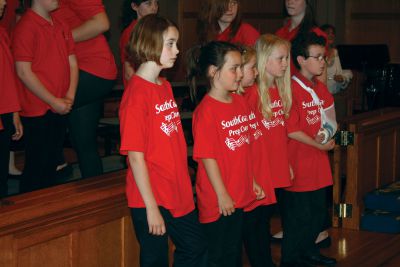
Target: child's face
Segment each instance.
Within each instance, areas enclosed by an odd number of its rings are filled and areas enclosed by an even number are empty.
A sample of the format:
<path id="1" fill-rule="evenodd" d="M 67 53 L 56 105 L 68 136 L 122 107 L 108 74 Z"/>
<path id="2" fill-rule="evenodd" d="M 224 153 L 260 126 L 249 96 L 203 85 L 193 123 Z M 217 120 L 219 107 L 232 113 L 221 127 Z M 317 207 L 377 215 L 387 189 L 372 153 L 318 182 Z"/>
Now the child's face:
<path id="1" fill-rule="evenodd" d="M 243 77 L 241 81 L 241 84 L 243 88 L 248 87 L 253 85 L 258 74 L 258 72 L 256 66 L 256 56 L 252 56 L 250 60 L 245 64 L 244 64 L 242 69 L 243 73 Z"/>
<path id="2" fill-rule="evenodd" d="M 265 66 L 267 75 L 268 75 L 274 79 L 277 78 L 283 77 L 288 66 L 289 54 L 288 47 L 284 45 L 279 45 L 272 49 L 271 55 L 268 58 Z"/>
<path id="3" fill-rule="evenodd" d="M 305 13 L 306 5 L 306 0 L 285 0 L 285 4 L 286 8 L 287 11 L 290 16 L 297 16 Z"/>
<path id="4" fill-rule="evenodd" d="M 179 34 L 178 30 L 174 27 L 171 26 L 164 32 L 163 37 L 163 47 L 160 59 L 160 62 L 162 66 L 162 68 L 172 68 L 177 58 L 179 51 L 177 47 L 177 42 L 179 38 Z"/>
<path id="5" fill-rule="evenodd" d="M 228 4 L 227 10 L 225 12 L 221 17 L 219 20 L 220 22 L 225 23 L 229 23 L 229 24 L 233 22 L 237 15 L 238 9 L 238 1 L 234 0 L 230 0 Z"/>
<path id="6" fill-rule="evenodd" d="M 234 92 L 239 88 L 240 82 L 243 76 L 241 68 L 241 54 L 237 51 L 229 51 L 225 56 L 225 62 L 221 69 L 217 70 L 215 66 L 210 67 L 210 72 L 211 72 L 210 76 L 212 77 L 212 84 L 214 89 L 223 91 Z"/>
<path id="7" fill-rule="evenodd" d="M 137 12 L 137 15 L 138 19 L 150 14 L 156 14 L 158 11 L 158 0 L 149 0 L 141 3 L 139 6 L 133 3 L 131 5 L 132 9 Z"/>
<path id="8" fill-rule="evenodd" d="M 324 70 L 324 68 L 326 63 L 325 48 L 324 46 L 316 45 L 311 45 L 308 49 L 308 57 L 305 58 L 301 57 L 303 60 L 300 61 L 301 73 L 305 76 L 310 78 L 312 77 L 321 75 Z"/>
<path id="9" fill-rule="evenodd" d="M 0 0 L 0 19 L 2 17 L 6 4 L 6 0 Z"/>
<path id="10" fill-rule="evenodd" d="M 57 0 L 36 0 L 40 5 L 42 8 L 48 12 L 49 12 L 56 10 L 59 6 L 59 1 Z"/>

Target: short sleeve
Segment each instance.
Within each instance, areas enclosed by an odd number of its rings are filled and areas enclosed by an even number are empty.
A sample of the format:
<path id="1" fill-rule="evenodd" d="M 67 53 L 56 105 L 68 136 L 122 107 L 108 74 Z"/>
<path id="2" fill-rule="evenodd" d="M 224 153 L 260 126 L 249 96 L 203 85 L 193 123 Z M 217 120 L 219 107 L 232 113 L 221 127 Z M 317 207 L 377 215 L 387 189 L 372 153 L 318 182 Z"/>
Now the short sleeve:
<path id="1" fill-rule="evenodd" d="M 146 104 L 147 103 L 146 99 L 148 99 L 145 95 L 144 90 L 134 90 L 128 87 L 125 93 L 121 102 L 120 110 L 119 114 L 120 120 L 120 128 L 121 142 L 120 153 L 126 155 L 128 151 L 136 151 L 145 152 L 149 120 L 148 121 L 149 113 Z"/>
<path id="2" fill-rule="evenodd" d="M 249 24 L 243 24 L 242 34 L 243 36 L 243 44 L 247 45 L 248 46 L 254 46 L 256 42 L 260 35 L 260 34 L 254 27 Z"/>
<path id="3" fill-rule="evenodd" d="M 14 33 L 12 41 L 12 48 L 13 56 L 15 61 L 32 62 L 34 58 L 36 47 L 37 42 L 35 42 L 35 32 L 24 24 L 16 28 Z"/>
<path id="4" fill-rule="evenodd" d="M 76 14 L 81 20 L 87 20 L 99 13 L 105 12 L 105 9 L 103 4 L 101 0 L 70 0 L 70 7 Z"/>
<path id="5" fill-rule="evenodd" d="M 216 145 L 218 135 L 215 123 L 211 115 L 205 110 L 203 109 L 193 115 L 193 135 L 194 139 L 193 158 L 197 161 L 203 158 L 211 158 L 216 159 L 217 157 Z"/>
<path id="6" fill-rule="evenodd" d="M 298 131 L 300 131 L 301 127 L 300 126 L 300 119 L 299 108 L 299 104 L 296 97 L 295 93 L 293 91 L 293 99 L 292 106 L 290 111 L 289 116 L 286 120 L 287 126 L 287 132 L 290 133 Z"/>

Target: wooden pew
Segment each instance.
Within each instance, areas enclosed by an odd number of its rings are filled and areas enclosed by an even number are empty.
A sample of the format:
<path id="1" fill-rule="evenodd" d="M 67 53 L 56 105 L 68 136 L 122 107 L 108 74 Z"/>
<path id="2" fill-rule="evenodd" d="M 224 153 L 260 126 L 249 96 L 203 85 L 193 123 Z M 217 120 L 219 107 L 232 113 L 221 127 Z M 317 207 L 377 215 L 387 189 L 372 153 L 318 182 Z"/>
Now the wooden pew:
<path id="1" fill-rule="evenodd" d="M 385 185 L 400 179 L 400 108 L 387 108 L 385 109 L 355 115 L 343 121 L 342 129 L 344 128 L 354 133 L 354 144 L 344 148 L 336 146 L 334 152 L 334 187 L 333 191 L 334 203 L 336 207 L 333 219 L 333 226 L 353 229 L 359 229 L 360 225 L 360 219 L 363 209 L 363 196 L 368 192 Z M 341 177 L 343 174 L 347 177 L 344 185 L 342 185 Z M 347 215 L 345 218 L 339 218 L 338 215 Z M 339 207 L 342 214 L 338 214 Z M 341 166 L 345 166 L 344 170 Z"/>
<path id="2" fill-rule="evenodd" d="M 61 266 L 69 266 L 74 267 L 83 266 L 87 267 L 110 266 L 139 266 L 139 248 L 134 236 L 129 210 L 126 203 L 125 194 L 125 170 L 85 180 L 74 182 L 8 198 L 9 204 L 0 206 L 0 266 L 48 267 Z"/>

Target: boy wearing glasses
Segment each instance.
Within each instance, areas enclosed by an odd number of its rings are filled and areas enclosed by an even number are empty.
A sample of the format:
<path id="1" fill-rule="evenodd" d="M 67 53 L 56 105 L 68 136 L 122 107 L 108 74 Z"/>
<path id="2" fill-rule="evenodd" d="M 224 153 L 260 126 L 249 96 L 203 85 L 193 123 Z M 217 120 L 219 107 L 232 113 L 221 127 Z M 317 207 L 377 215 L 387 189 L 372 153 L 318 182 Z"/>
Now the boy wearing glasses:
<path id="1" fill-rule="evenodd" d="M 325 109 L 333 108 L 333 98 L 326 86 L 315 77 L 323 73 L 326 62 L 325 49 L 326 39 L 312 32 L 295 41 L 292 45 L 292 59 L 299 72 L 292 76 L 292 85 L 293 103 L 287 123 L 288 137 L 289 135 L 288 152 L 289 162 L 293 169 L 294 175 L 293 185 L 285 189 L 283 195 L 283 221 L 282 266 L 311 266 L 315 265 L 332 266 L 336 264 L 336 259 L 322 256 L 314 243 L 321 229 L 327 212 L 326 197 L 326 188 L 332 185 L 332 177 L 327 152 L 335 146 L 334 140 L 323 140 L 321 129 Z"/>

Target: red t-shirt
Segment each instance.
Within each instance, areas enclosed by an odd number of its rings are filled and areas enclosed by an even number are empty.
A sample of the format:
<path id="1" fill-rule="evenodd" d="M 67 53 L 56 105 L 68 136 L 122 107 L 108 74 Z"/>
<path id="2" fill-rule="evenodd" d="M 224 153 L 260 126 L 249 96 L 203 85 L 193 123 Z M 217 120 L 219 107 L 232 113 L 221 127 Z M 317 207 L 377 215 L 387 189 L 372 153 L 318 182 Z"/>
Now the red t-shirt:
<path id="1" fill-rule="evenodd" d="M 117 69 L 115 63 L 114 57 L 103 34 L 94 37 L 94 38 L 76 43 L 76 53 L 79 69 L 99 77 L 110 80 L 114 80 L 117 75 Z M 101 0 L 60 0 L 60 7 L 52 13 L 61 20 L 68 24 L 71 29 L 72 30 L 79 26 L 97 14 L 105 12 L 105 10 Z"/>
<path id="2" fill-rule="evenodd" d="M 69 56 L 74 54 L 74 44 L 71 33 L 67 25 L 52 16 L 53 24 L 29 9 L 24 15 L 16 26 L 13 34 L 12 49 L 15 61 L 27 62 L 31 62 L 31 68 L 38 78 L 48 91 L 56 97 L 64 97 L 70 85 L 70 71 Z M 29 117 L 36 116 L 40 116 L 46 113 L 51 107 L 40 99 L 30 91 L 27 87 L 23 85 L 20 96 L 21 107 L 22 107 L 21 115 Z"/>
<path id="3" fill-rule="evenodd" d="M 300 192 L 305 191 L 313 191 L 333 184 L 332 175 L 327 152 L 318 149 L 300 142 L 293 139 L 289 139 L 288 147 L 289 149 L 289 162 L 293 168 L 294 176 L 293 185 L 285 190 Z M 287 124 L 288 133 L 302 131 L 314 139 L 321 127 L 321 116 L 318 105 L 313 101 L 312 96 L 295 81 L 292 79 L 292 84 L 293 104 Z M 324 84 L 316 79 L 311 82 L 299 73 L 295 75 L 307 86 L 313 89 L 317 95 L 323 108 L 333 105 L 333 98 Z"/>
<path id="4" fill-rule="evenodd" d="M 0 20 L 0 26 L 5 28 L 9 35 L 11 35 L 11 33 L 16 23 L 16 15 L 15 11 L 19 6 L 19 0 L 7 0 L 7 4 L 5 8 L 5 10 L 3 16 Z"/>
<path id="5" fill-rule="evenodd" d="M 128 151 L 135 151 L 144 153 L 147 168 L 153 193 L 158 205 L 169 210 L 175 218 L 185 215 L 194 209 L 193 193 L 187 166 L 187 150 L 177 106 L 172 93 L 171 84 L 162 78 L 162 84 L 158 85 L 145 80 L 134 74 L 123 95 L 120 110 L 121 154 L 127 155 Z M 144 202 L 135 181 L 131 167 L 128 160 L 128 168 L 126 180 L 126 193 L 129 207 L 136 208 L 145 208 Z"/>
<path id="6" fill-rule="evenodd" d="M 127 59 L 126 47 L 129 41 L 131 33 L 132 33 L 133 29 L 137 22 L 137 20 L 133 20 L 129 26 L 125 29 L 124 30 L 121 35 L 119 45 L 121 62 L 122 66 L 124 87 L 128 86 L 127 85 L 127 81 L 125 78 L 125 73 L 124 64 Z"/>
<path id="7" fill-rule="evenodd" d="M 260 110 L 259 103 L 259 95 L 257 84 L 245 90 L 245 96 L 250 106 L 256 113 L 256 115 L 259 120 L 263 134 L 263 146 L 262 150 L 266 152 L 269 163 L 272 180 L 272 185 L 276 188 L 286 187 L 291 185 L 288 158 L 287 144 L 288 140 L 285 119 L 282 102 L 277 87 L 274 86 L 268 89 L 269 91 L 271 102 L 271 106 L 273 114 L 270 120 L 264 118 Z"/>
<path id="8" fill-rule="evenodd" d="M 0 91 L 0 115 L 3 114 L 19 111 L 20 107 L 18 96 L 18 92 L 20 84 L 18 83 L 17 78 L 15 71 L 13 59 L 10 49 L 10 41 L 6 31 L 4 28 L 0 27 Z"/>
<path id="9" fill-rule="evenodd" d="M 243 97 L 232 93 L 232 103 L 224 103 L 216 100 L 208 95 L 206 95 L 196 109 L 193 116 L 193 135 L 194 139 L 193 158 L 199 163 L 198 167 L 196 183 L 196 189 L 199 212 L 199 219 L 201 223 L 207 223 L 215 221 L 220 217 L 217 196 L 211 184 L 206 172 L 202 159 L 208 158 L 215 159 L 218 165 L 221 177 L 228 193 L 235 203 L 235 208 L 244 208 L 255 200 L 255 195 L 252 189 L 253 181 L 253 175 L 250 143 L 252 132 L 250 128 L 249 117 L 250 111 Z"/>
<path id="10" fill-rule="evenodd" d="M 218 34 L 216 39 L 219 41 L 227 41 L 233 43 L 238 43 L 249 46 L 253 46 L 260 35 L 260 34 L 254 27 L 247 23 L 242 23 L 239 28 L 235 36 L 230 40 L 229 39 L 229 35 L 231 31 L 231 27 L 226 28 L 222 33 Z"/>
<path id="11" fill-rule="evenodd" d="M 296 37 L 299 30 L 299 26 L 291 30 L 290 31 L 291 22 L 290 18 L 285 25 L 281 28 L 277 30 L 276 35 L 282 38 L 291 42 L 292 42 L 295 37 Z M 310 30 L 316 34 L 316 35 L 324 37 L 326 41 L 326 51 L 328 51 L 329 46 L 327 41 L 327 37 L 326 33 L 319 28 L 318 27 L 315 27 Z M 290 64 L 290 68 L 291 74 L 295 74 L 298 70 L 294 64 L 292 59 L 291 58 Z"/>

